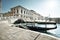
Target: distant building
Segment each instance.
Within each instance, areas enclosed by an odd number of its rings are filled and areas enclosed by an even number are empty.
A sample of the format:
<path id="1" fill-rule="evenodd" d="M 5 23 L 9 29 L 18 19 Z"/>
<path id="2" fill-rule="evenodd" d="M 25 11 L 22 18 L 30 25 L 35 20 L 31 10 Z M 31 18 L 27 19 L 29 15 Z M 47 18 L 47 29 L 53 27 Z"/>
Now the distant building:
<path id="1" fill-rule="evenodd" d="M 11 11 L 4 14 L 3 16 L 6 17 L 17 17 L 21 19 L 28 20 L 42 20 L 43 16 L 42 16 L 34 11 L 33 10 L 29 10 L 21 6 L 18 6 L 11 8 Z"/>
<path id="2" fill-rule="evenodd" d="M 55 21 L 55 22 L 60 24 L 60 18 L 49 18 L 49 21 Z"/>
<path id="3" fill-rule="evenodd" d="M 0 13 L 0 21 L 2 19 L 3 15 L 3 13 Z"/>
<path id="4" fill-rule="evenodd" d="M 8 13 L 4 13 L 3 16 L 6 17 L 13 16 L 12 13 L 13 12 L 6 12 Z"/>

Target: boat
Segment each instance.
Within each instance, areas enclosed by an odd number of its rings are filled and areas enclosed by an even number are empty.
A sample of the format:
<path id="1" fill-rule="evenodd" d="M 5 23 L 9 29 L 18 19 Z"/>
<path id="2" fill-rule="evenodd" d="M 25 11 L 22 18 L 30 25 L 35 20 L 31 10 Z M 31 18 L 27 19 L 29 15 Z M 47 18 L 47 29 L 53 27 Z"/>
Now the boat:
<path id="1" fill-rule="evenodd" d="M 56 23 L 50 23 L 52 24 L 47 23 L 43 24 L 45 23 L 40 24 L 36 23 L 19 23 L 21 24 L 16 24 L 15 23 L 16 27 L 27 29 L 35 31 L 46 32 L 48 30 L 52 30 L 57 28 L 57 27 Z M 50 27 L 49 28 L 49 26 L 50 26 Z"/>
<path id="2" fill-rule="evenodd" d="M 25 22 L 23 20 L 19 19 L 13 23 L 16 25 L 16 27 L 19 27 L 19 28 L 24 28 L 24 29 L 34 30 L 34 31 L 47 31 L 48 30 L 56 29 L 57 28 L 57 26 L 55 22 Z M 49 25 L 54 25 L 49 27 Z M 44 28 L 43 25 L 44 25 Z M 17 24 L 17 25 L 16 24 Z M 24 25 L 25 24 L 25 25 Z M 37 24 L 37 25 L 36 24 Z M 42 26 L 41 26 L 42 25 Z M 54 26 L 54 27 L 53 26 Z"/>
<path id="3" fill-rule="evenodd" d="M 57 25 L 55 23 L 54 24 L 52 23 L 52 24 L 47 24 L 46 23 L 44 24 L 44 23 L 43 24 L 39 24 L 37 23 L 38 25 L 32 25 L 30 24 L 30 25 L 26 25 L 28 27 L 28 29 L 30 29 L 30 30 L 34 30 L 34 31 L 47 31 L 48 30 L 56 29 L 57 28 Z M 48 26 L 53 25 L 52 27 L 48 27 Z M 40 25 L 39 27 L 38 25 Z M 45 26 L 43 27 L 43 25 Z M 49 25 L 47 26 L 47 25 Z M 42 25 L 42 26 L 41 26 Z M 53 27 L 54 26 L 54 27 Z"/>

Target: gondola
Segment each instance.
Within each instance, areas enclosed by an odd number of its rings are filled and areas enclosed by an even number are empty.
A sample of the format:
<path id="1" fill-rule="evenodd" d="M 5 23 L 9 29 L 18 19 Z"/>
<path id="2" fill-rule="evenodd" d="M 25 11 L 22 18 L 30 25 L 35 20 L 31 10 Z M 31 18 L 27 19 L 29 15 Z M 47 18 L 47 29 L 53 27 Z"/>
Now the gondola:
<path id="1" fill-rule="evenodd" d="M 57 26 L 55 22 L 24 22 L 24 20 L 19 19 L 13 23 L 16 25 L 17 24 L 23 24 L 21 25 L 17 25 L 16 27 L 20 26 L 18 27 L 31 30 L 38 31 L 45 31 L 55 29 L 57 28 Z M 56 26 L 54 27 L 53 27 L 47 28 L 49 27 L 45 26 L 49 24 L 52 24 Z M 43 25 L 42 24 L 46 25 L 44 26 L 46 27 L 41 26 L 43 27 L 37 25 L 36 27 L 35 23 Z M 28 24 L 24 26 L 23 23 L 27 24 L 26 23 Z M 29 26 L 29 24 L 30 24 L 30 25 Z M 32 25 L 31 26 L 31 24 L 32 24 Z"/>

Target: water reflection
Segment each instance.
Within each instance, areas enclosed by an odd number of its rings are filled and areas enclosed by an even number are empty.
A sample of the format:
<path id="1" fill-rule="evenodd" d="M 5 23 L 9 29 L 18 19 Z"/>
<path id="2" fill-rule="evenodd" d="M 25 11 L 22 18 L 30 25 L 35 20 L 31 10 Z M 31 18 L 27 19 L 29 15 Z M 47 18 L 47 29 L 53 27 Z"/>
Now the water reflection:
<path id="1" fill-rule="evenodd" d="M 21 23 L 25 26 L 32 26 L 33 24 L 33 26 L 45 28 L 45 27 L 48 28 L 52 28 L 56 27 L 56 24 L 43 24 L 31 23 Z M 60 37 L 60 33 L 59 28 L 60 30 L 60 24 L 57 24 L 57 28 L 56 29 L 48 30 L 46 33 L 50 35 L 57 36 L 55 37 Z M 38 32 L 39 32 L 39 31 L 38 30 Z"/>
<path id="2" fill-rule="evenodd" d="M 49 28 L 53 28 L 57 26 L 54 24 L 39 24 L 35 23 L 35 26 L 42 27 L 46 28 L 44 27 Z"/>
<path id="3" fill-rule="evenodd" d="M 55 34 L 55 36 L 60 37 L 60 24 L 57 24 L 57 29 L 47 31 L 53 34 Z"/>

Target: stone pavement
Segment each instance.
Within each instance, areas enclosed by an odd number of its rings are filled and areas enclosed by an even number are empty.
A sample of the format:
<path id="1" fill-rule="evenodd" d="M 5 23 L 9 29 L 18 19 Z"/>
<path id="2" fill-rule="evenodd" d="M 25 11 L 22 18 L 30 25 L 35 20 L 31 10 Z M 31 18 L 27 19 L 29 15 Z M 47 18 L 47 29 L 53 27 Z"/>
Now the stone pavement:
<path id="1" fill-rule="evenodd" d="M 50 36 L 50 35 L 37 32 L 33 31 L 20 28 L 15 27 L 11 27 L 7 24 L 9 23 L 0 23 L 0 40 L 58 40 L 60 39 L 53 36 Z"/>

